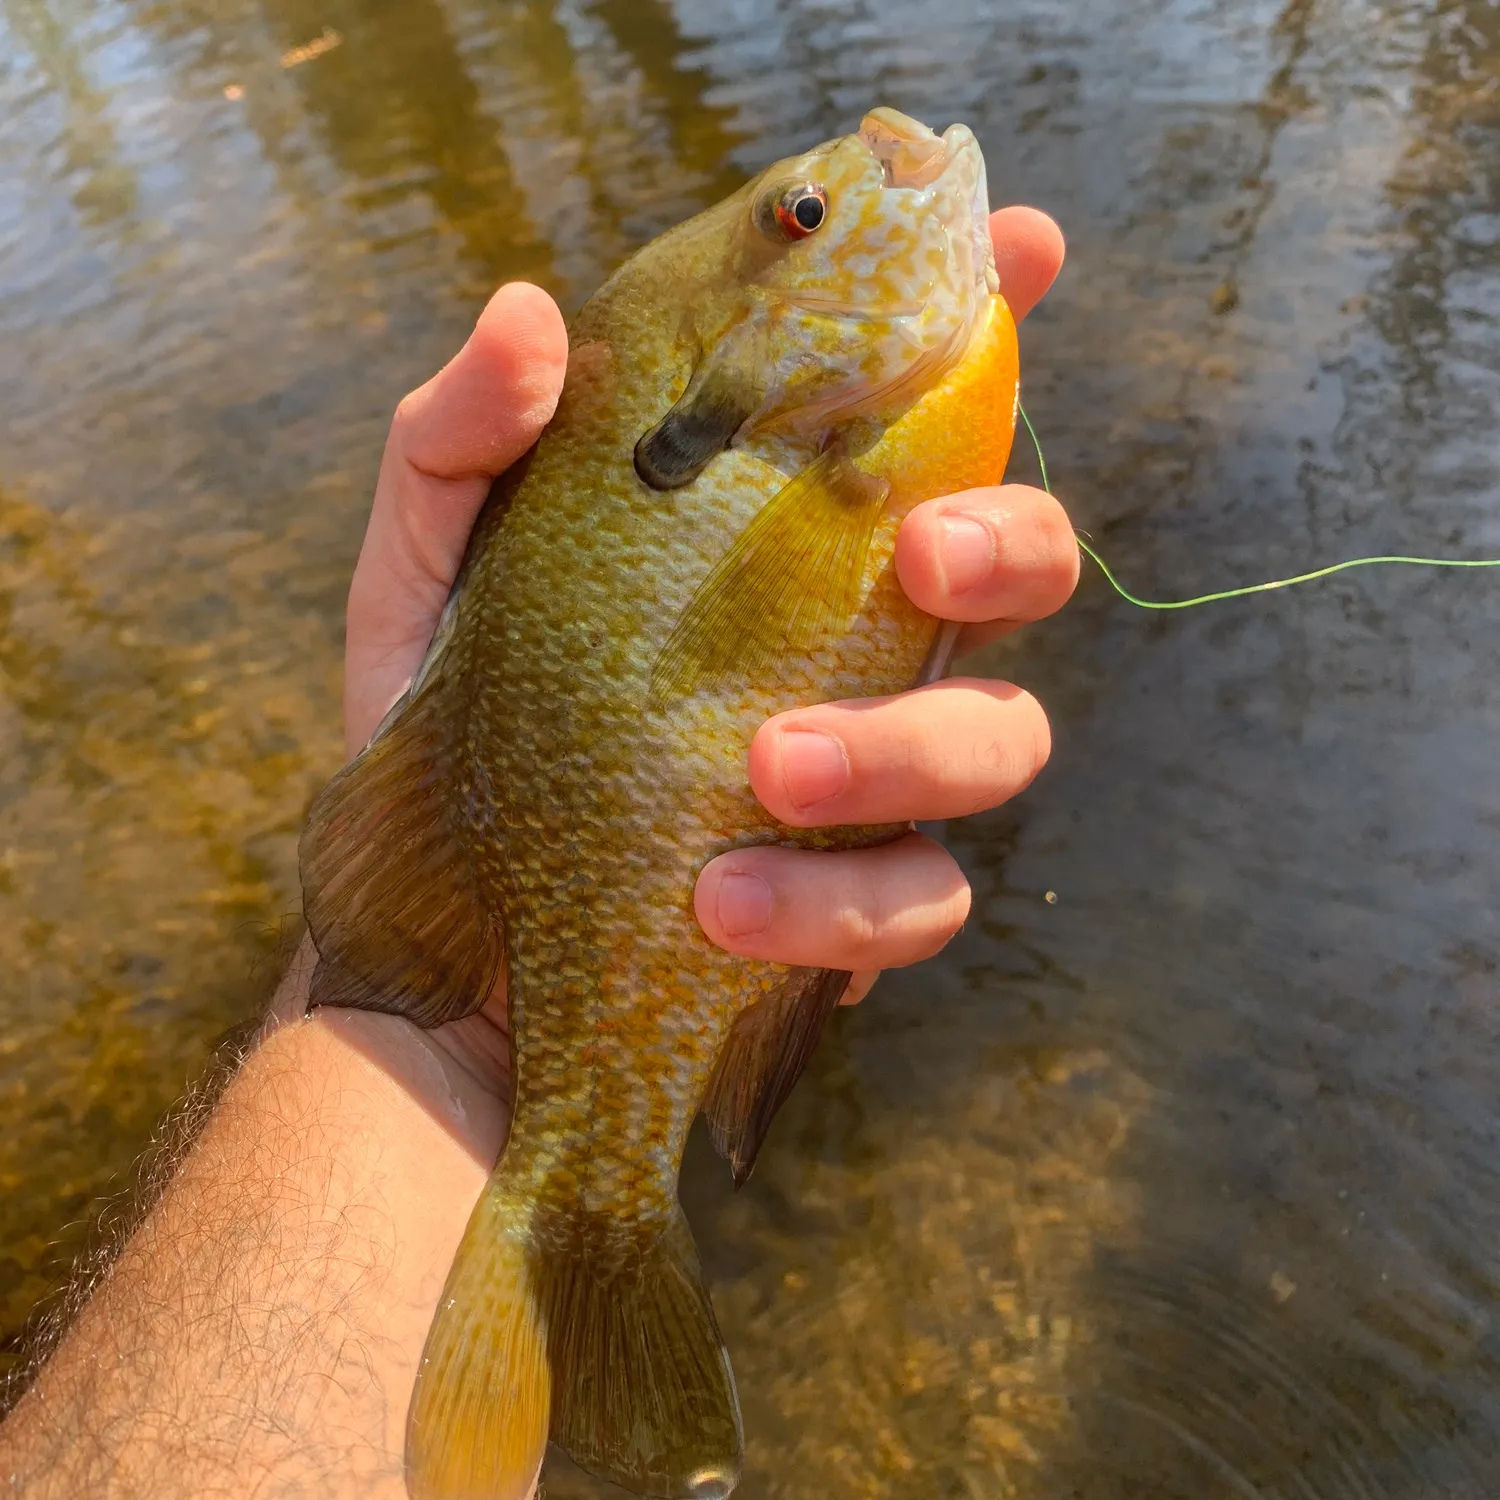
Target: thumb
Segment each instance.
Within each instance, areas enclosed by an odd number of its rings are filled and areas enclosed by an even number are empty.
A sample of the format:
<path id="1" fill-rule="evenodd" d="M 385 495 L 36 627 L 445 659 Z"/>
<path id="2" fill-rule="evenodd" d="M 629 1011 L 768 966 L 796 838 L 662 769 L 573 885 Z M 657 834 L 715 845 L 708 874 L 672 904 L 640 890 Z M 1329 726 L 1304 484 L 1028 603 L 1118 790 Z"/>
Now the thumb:
<path id="1" fill-rule="evenodd" d="M 348 599 L 345 698 L 346 743 L 352 751 L 362 745 L 419 665 L 460 565 L 470 532 L 493 480 L 533 444 L 556 408 L 567 363 L 566 333 L 560 312 L 545 291 L 525 283 L 512 283 L 495 292 L 464 347 L 438 374 L 399 403 L 388 437 L 366 534 Z"/>

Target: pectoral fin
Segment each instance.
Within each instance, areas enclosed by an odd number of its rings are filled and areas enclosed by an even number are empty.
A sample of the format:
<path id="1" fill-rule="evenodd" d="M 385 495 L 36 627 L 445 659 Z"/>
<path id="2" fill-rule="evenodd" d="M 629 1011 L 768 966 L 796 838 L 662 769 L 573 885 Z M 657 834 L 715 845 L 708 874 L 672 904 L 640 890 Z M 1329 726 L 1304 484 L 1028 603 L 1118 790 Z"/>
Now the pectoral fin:
<path id="1" fill-rule="evenodd" d="M 842 997 L 852 976 L 849 972 L 825 969 L 794 969 L 778 992 L 756 1003 L 737 1018 L 723 1046 L 702 1105 L 717 1150 L 729 1160 L 736 1187 L 747 1180 L 773 1118 L 790 1093 L 814 1051 L 826 1021 Z"/>
<path id="2" fill-rule="evenodd" d="M 698 589 L 654 665 L 651 688 L 653 700 L 662 701 L 739 676 L 757 676 L 786 654 L 804 655 L 846 631 L 857 613 L 869 547 L 889 490 L 888 482 L 863 474 L 839 448 L 828 449 L 785 485 L 763 507 Z"/>

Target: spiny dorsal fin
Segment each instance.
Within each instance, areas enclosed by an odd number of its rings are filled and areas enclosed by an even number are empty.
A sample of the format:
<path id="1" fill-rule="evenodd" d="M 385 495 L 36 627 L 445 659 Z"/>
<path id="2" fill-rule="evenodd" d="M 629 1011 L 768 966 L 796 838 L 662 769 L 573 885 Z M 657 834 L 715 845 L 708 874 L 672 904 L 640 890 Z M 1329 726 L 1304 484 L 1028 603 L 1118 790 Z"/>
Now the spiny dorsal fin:
<path id="1" fill-rule="evenodd" d="M 828 1018 L 843 995 L 851 978 L 850 972 L 825 969 L 794 969 L 778 992 L 748 1008 L 736 1019 L 717 1061 L 702 1107 L 718 1151 L 729 1160 L 736 1187 L 748 1178 L 772 1120 L 807 1065 Z"/>
<path id="2" fill-rule="evenodd" d="M 766 503 L 697 590 L 653 667 L 651 697 L 659 703 L 735 677 L 758 677 L 785 655 L 803 656 L 847 631 L 859 608 L 864 571 L 874 531 L 890 488 L 886 481 L 863 474 L 837 446 L 822 453 Z"/>

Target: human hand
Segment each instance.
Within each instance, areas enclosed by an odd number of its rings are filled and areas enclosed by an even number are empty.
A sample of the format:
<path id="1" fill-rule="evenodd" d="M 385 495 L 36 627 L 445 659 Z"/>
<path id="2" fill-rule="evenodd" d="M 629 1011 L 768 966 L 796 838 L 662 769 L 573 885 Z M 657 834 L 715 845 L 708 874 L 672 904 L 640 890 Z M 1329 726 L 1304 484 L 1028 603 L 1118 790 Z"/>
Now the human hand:
<path id="1" fill-rule="evenodd" d="M 1009 683 L 955 677 L 891 697 L 819 705 L 776 715 L 757 731 L 749 755 L 750 783 L 760 802 L 779 820 L 792 827 L 940 820 L 994 807 L 1026 788 L 1051 750 L 1047 719 L 1034 697 Z M 831 852 L 762 847 L 727 852 L 703 868 L 695 892 L 696 914 L 707 935 L 720 946 L 747 957 L 855 971 L 843 1003 L 862 999 L 882 968 L 907 965 L 938 952 L 958 930 L 969 912 L 970 888 L 953 858 L 937 843 L 916 832 L 881 848 Z M 934 499 L 911 512 L 898 534 L 895 566 L 911 601 L 938 619 L 962 623 L 958 656 L 1061 608 L 1077 583 L 1080 554 L 1062 505 L 1045 492 L 1024 485 L 1002 485 Z M 1001 287 L 1018 322 L 1041 300 L 1061 268 L 1065 244 L 1055 222 L 1033 209 L 998 210 L 990 220 Z"/>
<path id="2" fill-rule="evenodd" d="M 425 651 L 492 479 L 525 452 L 553 414 L 566 366 L 566 334 L 552 299 L 535 287 L 512 283 L 495 294 L 463 349 L 440 373 L 400 403 L 388 438 L 369 525 L 349 595 L 345 699 L 346 743 L 353 754 L 406 686 Z M 1009 684 L 957 678 L 893 697 L 796 710 L 767 721 L 751 744 L 750 784 L 769 811 L 791 826 L 940 819 L 994 806 L 1026 786 L 1047 757 L 1046 717 L 1031 696 Z M 712 941 L 743 955 L 857 971 L 847 1000 L 864 994 L 879 968 L 914 962 L 941 949 L 967 915 L 969 892 L 960 870 L 939 844 L 914 833 L 886 847 L 837 854 L 769 848 L 738 850 L 708 864 L 694 897 L 699 920 Z M 918 606 L 941 619 L 964 622 L 960 653 L 1059 608 L 1077 582 L 1077 550 L 1063 508 L 1044 492 L 1012 484 L 933 500 L 910 514 L 899 535 L 895 562 L 904 588 Z M 476 1015 L 425 1034 L 392 1017 L 338 1011 L 328 1021 L 418 1092 L 479 1157 L 493 1160 L 503 1142 L 506 1039 L 503 1000 Z M 1019 320 L 1046 293 L 1061 266 L 1064 243 L 1054 222 L 1033 209 L 998 210 L 991 223 L 1002 290 Z"/>

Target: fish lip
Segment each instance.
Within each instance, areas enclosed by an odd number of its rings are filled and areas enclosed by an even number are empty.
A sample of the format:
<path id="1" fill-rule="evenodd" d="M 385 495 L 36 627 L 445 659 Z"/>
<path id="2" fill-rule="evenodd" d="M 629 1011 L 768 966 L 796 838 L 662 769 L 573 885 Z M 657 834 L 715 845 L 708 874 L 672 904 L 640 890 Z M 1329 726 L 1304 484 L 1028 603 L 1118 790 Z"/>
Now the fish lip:
<path id="1" fill-rule="evenodd" d="M 886 188 L 924 188 L 936 181 L 951 165 L 946 140 L 918 121 L 887 107 L 877 107 L 865 115 L 857 135 L 881 166 Z"/>
<path id="2" fill-rule="evenodd" d="M 895 140 L 924 141 L 937 139 L 936 133 L 924 123 L 889 106 L 874 106 L 868 111 L 861 122 L 860 133 L 872 137 L 882 137 Z"/>
<path id="3" fill-rule="evenodd" d="M 930 187 L 966 158 L 978 153 L 978 144 L 968 126 L 952 124 L 941 136 L 919 121 L 887 107 L 879 107 L 867 113 L 856 135 L 881 165 L 885 188 L 924 189 Z"/>

